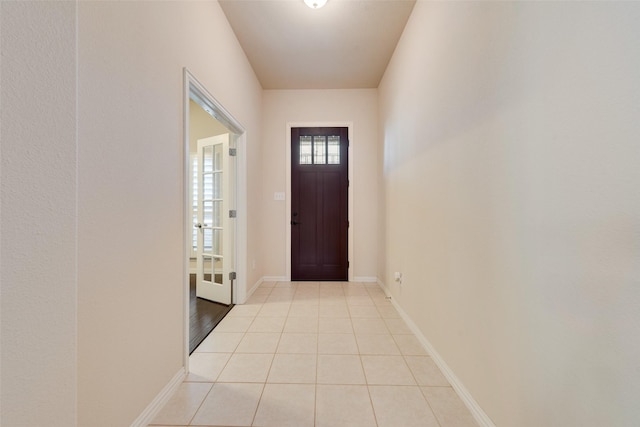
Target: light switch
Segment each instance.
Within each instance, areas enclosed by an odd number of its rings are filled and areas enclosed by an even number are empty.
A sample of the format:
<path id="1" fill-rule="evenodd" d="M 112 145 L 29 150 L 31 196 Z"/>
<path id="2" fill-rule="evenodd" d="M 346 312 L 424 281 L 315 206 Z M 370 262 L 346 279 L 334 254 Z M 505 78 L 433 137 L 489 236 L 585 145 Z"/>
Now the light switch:
<path id="1" fill-rule="evenodd" d="M 275 192 L 274 195 L 274 200 L 279 201 L 284 201 L 285 199 L 285 193 L 283 192 Z"/>

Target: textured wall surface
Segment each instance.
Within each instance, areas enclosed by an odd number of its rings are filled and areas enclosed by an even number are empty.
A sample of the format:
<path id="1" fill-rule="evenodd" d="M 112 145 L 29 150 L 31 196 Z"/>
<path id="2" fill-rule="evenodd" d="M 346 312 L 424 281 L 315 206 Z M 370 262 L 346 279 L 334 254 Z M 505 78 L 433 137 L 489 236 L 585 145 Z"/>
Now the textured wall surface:
<path id="1" fill-rule="evenodd" d="M 126 426 L 137 418 L 183 366 L 184 342 L 183 207 L 183 67 L 187 67 L 246 129 L 247 186 L 247 252 L 254 257 L 260 256 L 256 202 L 259 198 L 259 145 L 261 88 L 217 2 L 1 2 L 2 57 L 1 194 L 2 365 L 1 424 L 9 426 Z M 244 283 L 255 283 L 262 272 L 252 270 Z"/>
<path id="2" fill-rule="evenodd" d="M 75 24 L 76 6 L 74 2 L 4 2 L 0 4 L 1 56 L 1 158 L 0 269 L 1 291 L 1 397 L 0 424 L 4 426 L 74 426 L 76 417 L 76 313 L 77 278 L 76 273 L 76 174 L 76 29 Z"/>
<path id="3" fill-rule="evenodd" d="M 217 2 L 81 2 L 79 6 L 79 273 L 79 424 L 95 426 L 129 425 L 179 370 L 183 363 L 183 211 L 183 67 L 187 67 L 218 101 L 247 129 L 248 161 L 255 155 L 260 126 L 261 88 Z M 249 175 L 248 200 L 255 200 L 256 179 Z M 255 210 L 248 219 L 250 236 L 255 235 Z M 258 251 L 256 242 L 249 242 L 249 254 Z"/>
<path id="4" fill-rule="evenodd" d="M 640 394 L 640 340 L 640 191 L 640 120 L 640 48 L 640 4 L 628 2 L 418 2 L 380 88 L 379 99 L 385 199 L 384 279 L 396 299 L 497 426 L 629 426 L 637 424 L 640 412 L 635 398 Z M 402 287 L 393 282 L 393 271 L 404 272 Z"/>

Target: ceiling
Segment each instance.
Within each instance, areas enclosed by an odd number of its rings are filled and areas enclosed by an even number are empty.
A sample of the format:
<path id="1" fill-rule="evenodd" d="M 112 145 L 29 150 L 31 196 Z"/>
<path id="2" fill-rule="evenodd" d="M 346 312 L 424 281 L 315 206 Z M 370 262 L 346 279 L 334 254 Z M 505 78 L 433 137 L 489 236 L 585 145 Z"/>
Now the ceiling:
<path id="1" fill-rule="evenodd" d="M 306 6 L 302 0 L 218 0 L 264 89 L 323 89 L 374 88 L 378 86 L 414 5 L 415 0 L 329 0 L 325 6 L 315 10 Z"/>

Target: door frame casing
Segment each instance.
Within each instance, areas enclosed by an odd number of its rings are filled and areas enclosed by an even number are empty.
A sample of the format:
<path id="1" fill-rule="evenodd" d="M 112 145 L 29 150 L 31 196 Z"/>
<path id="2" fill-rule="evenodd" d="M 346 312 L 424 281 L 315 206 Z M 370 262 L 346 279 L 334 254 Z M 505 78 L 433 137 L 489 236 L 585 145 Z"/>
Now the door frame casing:
<path id="1" fill-rule="evenodd" d="M 286 195 L 285 199 L 286 203 L 285 227 L 286 233 L 286 241 L 285 258 L 286 262 L 285 281 L 291 281 L 291 255 L 292 251 L 291 238 L 291 227 L 290 220 L 292 191 L 291 186 L 291 129 L 301 127 L 344 127 L 348 129 L 348 137 L 349 141 L 348 150 L 348 177 L 350 185 L 348 187 L 348 220 L 350 225 L 348 229 L 348 259 L 349 263 L 348 274 L 348 281 L 353 281 L 354 262 L 353 255 L 353 181 L 353 132 L 353 122 L 347 121 L 330 121 L 326 122 L 286 122 L 286 174 L 285 187 Z"/>
<path id="2" fill-rule="evenodd" d="M 247 189 L 246 174 L 247 170 L 246 137 L 246 130 L 207 90 L 185 66 L 183 72 L 183 223 L 183 304 L 184 356 L 183 361 L 185 372 L 189 373 L 189 337 L 190 285 L 189 281 L 191 249 L 188 243 L 191 232 L 192 223 L 189 186 L 190 182 L 190 149 L 189 145 L 190 101 L 192 93 L 199 98 L 195 103 L 206 105 L 201 105 L 205 110 L 226 127 L 230 132 L 238 135 L 236 142 L 236 188 L 235 207 L 237 214 L 235 222 L 235 269 L 237 278 L 234 282 L 232 288 L 232 303 L 242 303 L 246 300 L 247 260 Z"/>

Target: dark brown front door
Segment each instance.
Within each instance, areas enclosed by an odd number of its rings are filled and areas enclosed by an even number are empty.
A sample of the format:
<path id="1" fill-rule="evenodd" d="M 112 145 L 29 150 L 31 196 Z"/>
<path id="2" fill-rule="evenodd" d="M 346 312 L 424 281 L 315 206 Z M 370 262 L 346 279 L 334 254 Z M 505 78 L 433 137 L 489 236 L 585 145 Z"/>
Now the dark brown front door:
<path id="1" fill-rule="evenodd" d="M 291 259 L 291 273 L 293 281 L 344 281 L 348 279 L 348 128 L 292 128 L 291 133 L 292 155 L 291 174 L 292 178 L 291 227 L 292 248 Z"/>

